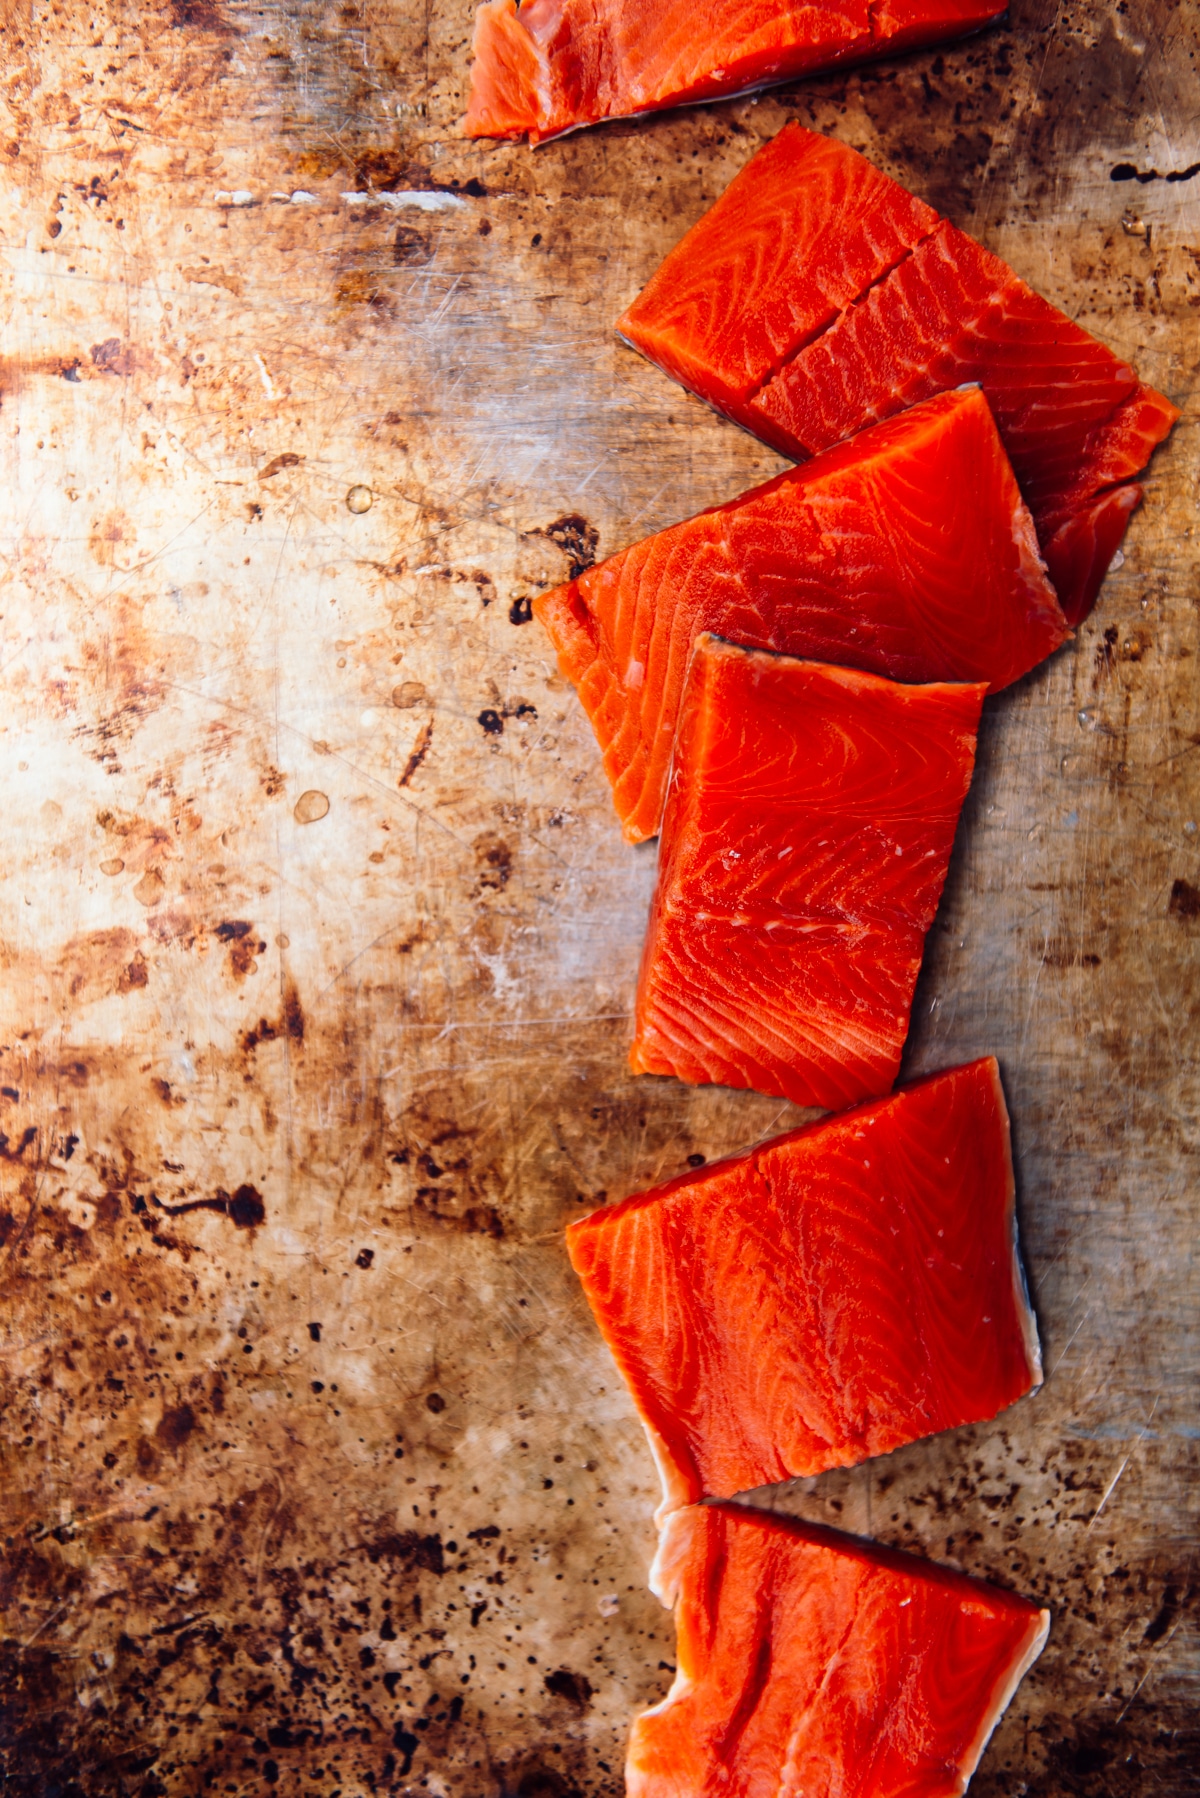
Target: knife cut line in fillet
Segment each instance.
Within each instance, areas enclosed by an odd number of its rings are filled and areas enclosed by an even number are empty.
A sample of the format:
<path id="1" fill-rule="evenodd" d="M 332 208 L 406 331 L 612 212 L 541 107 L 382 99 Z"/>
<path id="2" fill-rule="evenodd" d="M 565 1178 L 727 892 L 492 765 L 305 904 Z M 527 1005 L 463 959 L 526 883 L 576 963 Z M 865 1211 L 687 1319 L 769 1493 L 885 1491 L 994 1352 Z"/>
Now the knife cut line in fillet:
<path id="1" fill-rule="evenodd" d="M 1068 622 L 1086 617 L 1142 491 L 1135 479 L 1179 416 L 1178 407 L 1139 380 L 1135 370 L 1024 283 L 1011 268 L 844 144 L 792 123 L 762 149 L 674 249 L 618 322 L 618 332 L 651 361 L 781 453 L 801 461 L 936 393 L 970 382 L 981 385 L 1034 520 L 1041 548 Z"/>

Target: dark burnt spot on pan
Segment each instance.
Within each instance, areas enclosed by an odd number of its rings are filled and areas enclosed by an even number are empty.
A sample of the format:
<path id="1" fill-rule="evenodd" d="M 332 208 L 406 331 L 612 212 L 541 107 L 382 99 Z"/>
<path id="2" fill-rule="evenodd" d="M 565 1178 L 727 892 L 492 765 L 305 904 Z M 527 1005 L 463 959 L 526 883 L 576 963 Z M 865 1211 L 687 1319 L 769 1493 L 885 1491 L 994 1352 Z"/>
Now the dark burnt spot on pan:
<path id="1" fill-rule="evenodd" d="M 296 1044 L 303 1043 L 305 1035 L 305 1020 L 298 990 L 294 982 L 288 981 L 284 985 L 282 1017 L 285 1034 L 290 1041 Z"/>
<path id="2" fill-rule="evenodd" d="M 1169 915 L 1184 921 L 1193 920 L 1200 916 L 1200 889 L 1182 877 L 1177 877 L 1172 884 L 1168 908 Z"/>
<path id="3" fill-rule="evenodd" d="M 287 981 L 284 986 L 282 1013 L 278 1021 L 260 1017 L 257 1024 L 242 1032 L 240 1042 L 244 1054 L 250 1056 L 260 1045 L 284 1038 L 298 1046 L 303 1044 L 305 1037 L 305 1018 L 298 991 L 293 982 Z"/>
<path id="4" fill-rule="evenodd" d="M 227 920 L 217 924 L 215 932 L 218 940 L 227 945 L 230 970 L 236 980 L 240 981 L 256 969 L 256 957 L 266 952 L 266 942 L 258 938 L 251 923 L 244 920 Z"/>
<path id="5" fill-rule="evenodd" d="M 1110 182 L 1119 183 L 1133 181 L 1143 185 L 1160 180 L 1173 184 L 1193 181 L 1200 173 L 1200 160 L 1180 168 L 1162 172 L 1154 168 L 1140 170 L 1135 164 L 1127 162 L 1118 163 L 1110 169 Z"/>
<path id="6" fill-rule="evenodd" d="M 564 1700 L 581 1710 L 589 1706 L 593 1693 L 593 1688 L 586 1676 L 563 1667 L 546 1675 L 543 1683 L 549 1693 Z"/>
<path id="7" fill-rule="evenodd" d="M 595 564 L 600 531 L 580 513 L 567 513 L 531 534 L 545 537 L 565 552 L 569 559 L 569 576 L 573 580 Z"/>
<path id="8" fill-rule="evenodd" d="M 505 1776 L 501 1788 L 502 1798 L 583 1798 L 579 1788 L 571 1783 L 561 1770 L 538 1761 L 525 1761 Z"/>
<path id="9" fill-rule="evenodd" d="M 160 1200 L 154 1192 L 150 1194 L 149 1203 L 156 1209 L 173 1218 L 201 1210 L 211 1210 L 226 1216 L 240 1229 L 255 1229 L 265 1221 L 265 1204 L 261 1193 L 253 1184 L 244 1183 L 237 1187 L 232 1195 L 220 1187 L 212 1197 L 190 1200 L 175 1204 Z M 134 1210 L 145 1209 L 145 1202 L 135 1195 Z"/>
<path id="10" fill-rule="evenodd" d="M 1161 1605 L 1145 1629 L 1142 1640 L 1148 1644 L 1157 1643 L 1166 1635 L 1175 1621 L 1181 1607 L 1181 1599 L 1179 1591 L 1174 1585 L 1168 1585 L 1164 1591 Z"/>
<path id="11" fill-rule="evenodd" d="M 400 1757 L 399 1767 L 395 1769 L 401 1777 L 406 1777 L 411 1771 L 414 1757 L 420 1745 L 419 1738 L 408 1730 L 403 1722 L 397 1722 L 391 1739 Z"/>
<path id="12" fill-rule="evenodd" d="M 512 872 L 513 854 L 511 847 L 503 838 L 492 832 L 483 832 L 475 838 L 472 845 L 476 866 L 475 896 L 485 891 L 500 892 L 507 886 Z"/>
<path id="13" fill-rule="evenodd" d="M 178 1449 L 188 1440 L 197 1427 L 196 1415 L 191 1405 L 185 1403 L 165 1410 L 155 1430 L 156 1441 L 170 1449 Z"/>
<path id="14" fill-rule="evenodd" d="M 35 1144 L 38 1134 L 37 1127 L 32 1125 L 25 1128 L 16 1142 L 12 1143 L 7 1133 L 0 1131 L 0 1159 L 12 1163 L 23 1162 L 27 1152 Z"/>
<path id="15" fill-rule="evenodd" d="M 1048 943 L 1034 946 L 1044 967 L 1056 969 L 1095 968 L 1101 965 L 1102 957 L 1093 951 L 1086 951 L 1062 939 L 1051 939 Z"/>
<path id="16" fill-rule="evenodd" d="M 441 1537 L 435 1533 L 423 1534 L 418 1531 L 384 1531 L 362 1546 L 367 1558 L 374 1565 L 384 1562 L 395 1564 L 403 1568 L 423 1569 L 440 1577 L 445 1571 L 445 1552 Z"/>
<path id="17" fill-rule="evenodd" d="M 1113 668 L 1119 634 L 1117 626 L 1110 626 L 1105 629 L 1101 640 L 1095 647 L 1095 664 L 1097 673 L 1106 673 Z"/>

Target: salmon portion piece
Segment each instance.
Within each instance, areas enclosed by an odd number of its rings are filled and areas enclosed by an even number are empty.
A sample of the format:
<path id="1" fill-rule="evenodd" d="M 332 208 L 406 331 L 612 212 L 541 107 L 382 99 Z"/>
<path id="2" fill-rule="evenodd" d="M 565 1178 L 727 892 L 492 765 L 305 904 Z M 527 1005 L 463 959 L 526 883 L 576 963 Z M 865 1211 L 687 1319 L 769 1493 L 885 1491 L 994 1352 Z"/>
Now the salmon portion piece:
<path id="1" fill-rule="evenodd" d="M 1047 1640 L 1050 1613 L 1025 1598 L 918 1558 L 820 1527 L 742 1507 L 722 1504 L 687 1508 L 668 1519 L 655 1566 L 655 1590 L 676 1611 L 677 1673 L 668 1697 L 634 1721 L 625 1769 L 628 1798 L 916 1798 L 956 1798 L 964 1792 L 993 1730 Z"/>
<path id="2" fill-rule="evenodd" d="M 687 666 L 695 637 L 707 630 L 734 642 L 863 669 L 901 681 L 978 680 L 997 691 L 1026 673 L 1070 635 L 1040 557 L 1035 530 L 980 389 L 945 392 L 733 501 L 644 540 L 532 602 L 554 643 L 561 671 L 575 684 L 596 734 L 625 836 L 639 842 L 658 830 Z"/>
<path id="3" fill-rule="evenodd" d="M 984 683 L 901 686 L 878 676 L 736 647 L 705 633 L 698 638 L 685 691 L 660 845 L 659 866 L 636 997 L 632 1071 L 744 1088 L 834 1110 L 888 1092 L 896 1078 L 924 943 L 944 884 L 958 816 L 971 779 Z"/>
<path id="4" fill-rule="evenodd" d="M 964 382 L 978 382 L 987 398 L 1048 559 L 1051 540 L 1058 540 L 1052 571 L 1064 615 L 1074 625 L 1090 611 L 1105 570 L 1097 559 L 1123 513 L 1120 503 L 1098 504 L 1109 489 L 1133 481 L 1180 414 L 1172 402 L 1138 381 L 1136 371 L 1031 289 L 1001 260 L 911 196 L 850 148 L 791 124 L 741 172 L 726 193 L 671 254 L 616 326 L 626 340 L 703 398 L 784 454 L 803 461 L 883 418 Z M 1123 505 L 1126 519 L 1141 492 L 1131 488 Z"/>
<path id="5" fill-rule="evenodd" d="M 1004 12 L 997 0 L 733 0 L 687 5 L 675 0 L 527 0 L 489 0 L 477 10 L 471 90 L 464 130 L 471 137 L 519 137 L 527 133 L 533 144 L 588 124 L 726 96 L 792 79 L 847 60 L 861 60 L 947 39 L 978 29 Z"/>
<path id="6" fill-rule="evenodd" d="M 594 1315 L 638 1407 L 663 1479 L 659 1521 L 678 1506 L 859 1462 L 938 1431 L 991 1418 L 1041 1383 L 1041 1356 L 1017 1246 L 1009 1123 L 996 1062 L 991 1057 L 918 1082 L 884 1100 L 843 1113 L 572 1223 L 566 1244 Z"/>

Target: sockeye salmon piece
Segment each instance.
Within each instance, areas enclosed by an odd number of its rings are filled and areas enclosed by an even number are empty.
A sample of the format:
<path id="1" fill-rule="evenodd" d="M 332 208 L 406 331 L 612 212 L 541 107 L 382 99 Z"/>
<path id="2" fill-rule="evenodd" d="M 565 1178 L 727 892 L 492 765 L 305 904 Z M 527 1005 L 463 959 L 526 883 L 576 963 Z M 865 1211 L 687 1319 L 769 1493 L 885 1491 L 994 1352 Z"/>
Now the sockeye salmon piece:
<path id="1" fill-rule="evenodd" d="M 708 630 L 734 642 L 863 669 L 903 681 L 981 680 L 994 691 L 1019 678 L 1070 635 L 1039 555 L 1036 535 L 981 390 L 970 388 L 936 396 L 737 499 L 642 541 L 532 602 L 594 726 L 626 839 L 639 842 L 659 829 L 686 668 L 695 636 Z"/>
<path id="2" fill-rule="evenodd" d="M 1141 494 L 1132 482 L 1179 416 L 1178 409 L 1096 339 L 1031 290 L 1004 262 L 926 207 L 849 148 L 790 123 L 735 179 L 726 193 L 672 252 L 616 326 L 628 342 L 692 390 L 781 452 L 801 460 L 937 392 L 971 381 L 983 387 L 1032 515 L 1066 616 L 1073 625 L 1087 615 L 1128 516 Z"/>
<path id="3" fill-rule="evenodd" d="M 666 1524 L 654 1570 L 654 1589 L 676 1611 L 677 1673 L 667 1698 L 634 1721 L 626 1766 L 627 1798 L 940 1798 L 963 1794 L 993 1730 L 1048 1637 L 1050 1613 L 1022 1597 L 934 1564 L 842 1533 L 743 1507 L 721 1504 L 677 1511 Z"/>
<path id="4" fill-rule="evenodd" d="M 902 686 L 873 675 L 741 648 L 704 633 L 697 640 L 685 692 L 660 843 L 658 873 L 638 985 L 631 1064 L 635 1073 L 672 1074 L 691 1083 L 717 1083 L 835 1109 L 888 1092 L 896 1078 L 924 942 L 942 891 L 958 817 L 971 778 L 983 683 Z"/>
<path id="5" fill-rule="evenodd" d="M 688 5 L 681 0 L 530 0 L 489 0 L 476 14 L 472 84 L 465 125 L 468 137 L 528 137 L 534 143 L 598 121 L 727 96 L 793 78 L 848 60 L 859 61 L 954 37 L 980 28 L 1005 10 L 996 0 L 809 0 L 732 0 L 727 4 Z"/>
<path id="6" fill-rule="evenodd" d="M 592 1214 L 569 1227 L 566 1244 L 593 1313 L 636 1402 L 663 1479 L 659 1521 L 677 1507 L 859 1462 L 935 1432 L 991 1418 L 1041 1383 L 1040 1352 L 1017 1246 L 1009 1124 L 997 1064 L 991 1058 L 925 1079 L 885 1099 L 783 1136 L 754 1150 Z"/>

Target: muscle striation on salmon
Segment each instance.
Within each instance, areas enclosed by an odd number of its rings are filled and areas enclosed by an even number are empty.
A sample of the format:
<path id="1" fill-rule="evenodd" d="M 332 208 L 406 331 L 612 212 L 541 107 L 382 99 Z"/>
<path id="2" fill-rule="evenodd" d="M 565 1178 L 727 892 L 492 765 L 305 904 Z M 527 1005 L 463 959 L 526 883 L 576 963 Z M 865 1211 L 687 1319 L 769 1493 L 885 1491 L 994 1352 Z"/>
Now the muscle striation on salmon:
<path id="1" fill-rule="evenodd" d="M 567 1247 L 593 1313 L 642 1417 L 664 1485 L 659 1521 L 677 1507 L 859 1462 L 935 1432 L 989 1419 L 1041 1384 L 1041 1359 L 1017 1244 L 1009 1122 L 996 1061 L 989 1058 L 922 1080 L 885 1099 L 813 1125 L 584 1218 L 567 1229 Z"/>
<path id="2" fill-rule="evenodd" d="M 633 546 L 532 602 L 593 724 L 626 839 L 637 842 L 658 831 L 690 647 L 703 630 L 733 641 L 874 672 L 900 681 L 979 680 L 998 690 L 1028 672 L 1070 634 L 1040 559 L 1036 534 L 981 390 L 973 386 L 936 396 L 756 489 Z"/>
<path id="3" fill-rule="evenodd" d="M 791 123 L 747 165 L 716 204 L 680 242 L 617 324 L 626 341 L 711 404 L 786 455 L 803 461 L 871 424 L 948 388 L 975 381 L 983 388 L 1029 508 L 1068 622 L 1086 617 L 1142 489 L 1133 481 L 1180 414 L 1172 402 L 1140 382 L 1133 369 L 1026 285 L 1007 265 L 844 145 Z"/>
<path id="4" fill-rule="evenodd" d="M 745 1088 L 835 1110 L 888 1091 L 896 1078 L 925 938 L 940 899 L 960 809 L 971 779 L 984 683 L 899 685 L 874 675 L 737 647 L 704 633 L 697 639 L 684 696 L 660 844 L 658 874 L 637 990 L 632 1070 Z"/>
<path id="5" fill-rule="evenodd" d="M 652 1578 L 656 1592 L 676 1613 L 677 1673 L 669 1695 L 633 1724 L 626 1767 L 627 1798 L 764 1798 L 768 1793 L 807 1798 L 956 1798 L 964 1792 L 994 1728 L 1047 1640 L 1050 1613 L 1023 1597 L 926 1561 L 831 1530 L 744 1507 L 718 1503 L 679 1510 L 666 1522 Z"/>
<path id="6" fill-rule="evenodd" d="M 860 61 L 944 40 L 981 28 L 1005 10 L 998 0 L 729 0 L 728 5 L 689 4 L 676 0 L 524 0 L 491 0 L 477 9 L 472 80 L 465 130 L 470 137 L 529 137 L 533 143 L 603 120 L 724 97 L 794 78 L 846 61 Z"/>

